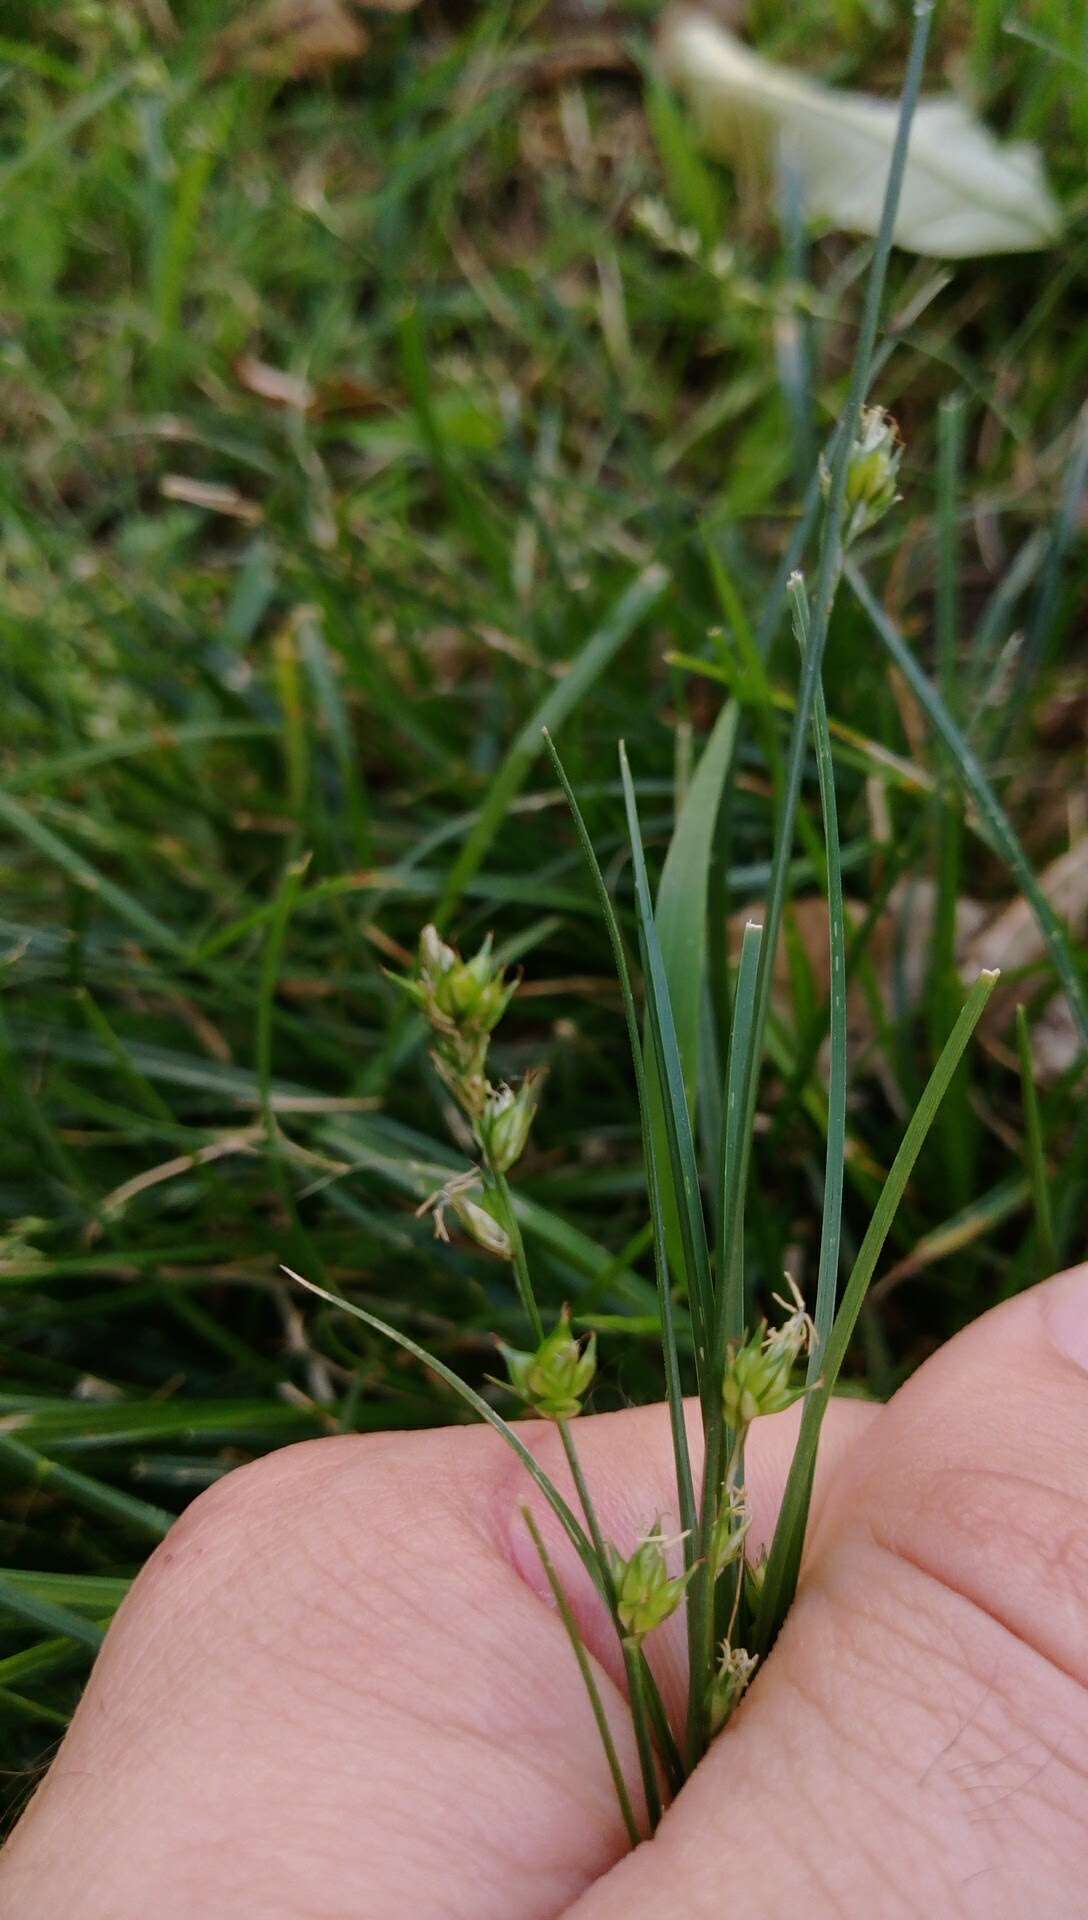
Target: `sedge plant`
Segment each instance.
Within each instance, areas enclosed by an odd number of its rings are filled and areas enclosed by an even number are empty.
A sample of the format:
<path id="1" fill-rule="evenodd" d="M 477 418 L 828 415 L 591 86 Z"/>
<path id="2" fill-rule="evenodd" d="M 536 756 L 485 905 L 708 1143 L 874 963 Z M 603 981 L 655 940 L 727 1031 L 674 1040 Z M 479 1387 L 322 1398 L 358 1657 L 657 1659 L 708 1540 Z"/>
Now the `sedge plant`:
<path id="1" fill-rule="evenodd" d="M 875 1269 L 919 1153 L 997 979 L 984 971 L 970 988 L 933 1065 L 841 1287 L 843 1177 L 846 1143 L 848 955 L 834 777 L 821 673 L 834 604 L 851 544 L 895 506 L 900 448 L 896 425 L 869 399 L 886 267 L 929 24 L 929 5 L 918 7 L 879 235 L 874 249 L 847 399 L 811 487 L 802 534 L 820 528 L 811 595 L 799 566 L 802 545 L 795 538 L 772 616 L 788 608 L 801 666 L 762 921 L 746 927 L 730 985 L 731 1008 L 723 1077 L 714 1103 L 691 1098 L 645 858 L 634 781 L 622 745 L 620 763 L 633 882 L 642 1013 L 621 924 L 575 794 L 550 736 L 547 745 L 582 848 L 611 945 L 621 992 L 641 1124 L 649 1223 L 676 1484 L 675 1517 L 647 1514 L 643 1536 L 627 1554 L 604 1536 L 577 1445 L 577 1423 L 595 1379 L 598 1335 L 580 1330 L 566 1309 L 549 1325 L 540 1309 L 511 1187 L 542 1093 L 542 1077 L 530 1071 L 515 1088 L 489 1077 L 490 1042 L 517 989 L 488 940 L 467 959 L 432 925 L 422 931 L 415 970 L 400 983 L 429 1031 L 434 1065 L 472 1138 L 475 1159 L 425 1203 L 443 1237 L 454 1227 L 510 1270 L 526 1326 L 523 1346 L 498 1345 L 506 1379 L 482 1395 L 398 1328 L 306 1279 L 302 1284 L 387 1337 L 436 1373 L 513 1448 L 593 1582 L 621 1647 L 637 1751 L 646 1831 L 722 1732 L 774 1643 L 794 1597 L 802 1562 L 822 1419 L 837 1384 Z M 760 1313 L 745 1268 L 745 1219 L 775 958 L 782 930 L 802 781 L 812 759 L 819 783 L 830 950 L 830 1044 L 820 1256 L 811 1311 L 789 1274 Z M 799 1402 L 802 1408 L 794 1456 L 773 1540 L 758 1560 L 751 1554 L 744 1454 L 752 1425 Z M 587 1688 L 628 1833 L 633 1843 L 643 1833 L 572 1606 L 538 1522 L 526 1508 L 526 1521 Z M 686 1724 L 671 1725 L 652 1669 L 653 1636 L 681 1608 L 686 1616 L 689 1672 Z M 504 1394 L 520 1419 L 551 1421 L 560 1437 L 575 1496 L 569 1501 L 495 1402 Z M 690 1337 L 703 1446 L 698 1469 L 688 1442 L 681 1374 L 680 1318 Z M 719 736 L 723 772 L 737 734 L 734 714 Z"/>

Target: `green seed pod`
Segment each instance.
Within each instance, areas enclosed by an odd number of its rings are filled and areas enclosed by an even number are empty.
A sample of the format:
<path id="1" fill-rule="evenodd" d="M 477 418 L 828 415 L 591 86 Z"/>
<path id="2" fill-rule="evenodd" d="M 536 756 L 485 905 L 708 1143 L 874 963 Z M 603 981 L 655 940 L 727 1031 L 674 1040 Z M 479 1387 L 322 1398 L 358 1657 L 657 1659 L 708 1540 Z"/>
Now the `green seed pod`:
<path id="1" fill-rule="evenodd" d="M 501 1172 L 508 1172 L 520 1158 L 524 1150 L 538 1103 L 538 1090 L 543 1075 L 531 1071 L 525 1077 L 516 1093 L 507 1085 L 489 1089 L 478 1124 L 478 1134 L 481 1145 L 491 1165 Z"/>
<path id="2" fill-rule="evenodd" d="M 666 1555 L 666 1543 L 659 1521 L 627 1560 L 609 1548 L 609 1560 L 616 1596 L 617 1611 L 621 1627 L 631 1639 L 638 1641 L 668 1618 L 679 1605 L 694 1568 L 678 1576 L 669 1576 Z"/>
<path id="3" fill-rule="evenodd" d="M 569 1311 L 565 1308 L 557 1326 L 540 1344 L 534 1352 L 521 1352 L 499 1343 L 513 1390 L 540 1417 L 556 1420 L 578 1417 L 582 1409 L 581 1403 L 593 1380 L 596 1370 L 596 1335 L 592 1333 L 584 1345 L 570 1331 Z"/>
<path id="4" fill-rule="evenodd" d="M 896 421 L 880 407 L 869 407 L 862 410 L 858 432 L 849 454 L 846 479 L 844 541 L 846 545 L 878 522 L 898 498 L 897 479 L 903 448 Z M 825 494 L 830 490 L 830 473 L 822 466 L 821 481 Z"/>
<path id="5" fill-rule="evenodd" d="M 421 937 L 420 958 L 421 975 L 429 991 L 434 1013 L 442 1021 L 488 1034 L 497 1023 L 516 989 L 517 982 L 506 983 L 503 969 L 493 961 L 491 935 L 487 937 L 475 955 L 465 962 L 440 939 L 433 927 L 427 927 Z"/>
<path id="6" fill-rule="evenodd" d="M 758 1656 L 751 1655 L 744 1648 L 731 1648 L 727 1642 L 723 1645 L 721 1661 L 711 1683 L 710 1704 L 710 1716 L 711 1732 L 716 1734 L 723 1728 L 748 1687 L 758 1664 Z"/>
<path id="7" fill-rule="evenodd" d="M 756 1560 L 746 1560 L 744 1570 L 746 1595 L 750 1606 L 754 1612 L 758 1608 L 764 1588 L 769 1556 L 764 1548 Z"/>
<path id="8" fill-rule="evenodd" d="M 508 1260 L 513 1256 L 511 1242 L 505 1230 L 485 1205 L 470 1199 L 464 1192 L 448 1194 L 445 1202 L 453 1211 L 464 1229 L 474 1241 L 487 1251 Z"/>
<path id="9" fill-rule="evenodd" d="M 792 1387 L 793 1357 L 787 1354 L 776 1355 L 768 1353 L 762 1329 L 739 1348 L 731 1348 L 723 1382 L 723 1408 L 727 1422 L 735 1430 L 747 1426 L 758 1417 L 782 1411 L 800 1397 L 801 1390 Z"/>
<path id="10" fill-rule="evenodd" d="M 736 1561 L 742 1552 L 751 1523 L 751 1510 L 745 1494 L 737 1489 L 732 1489 L 723 1498 L 711 1537 L 709 1560 L 715 1578 Z"/>
<path id="11" fill-rule="evenodd" d="M 435 927 L 427 925 L 420 936 L 418 967 L 415 977 L 390 976 L 424 1012 L 437 1034 L 447 1037 L 463 1032 L 486 1036 L 498 1022 L 516 990 L 517 980 L 507 981 L 503 969 L 493 960 L 490 934 L 472 958 L 463 961 L 454 948 L 442 940 Z"/>
<path id="12" fill-rule="evenodd" d="M 517 978 L 509 982 L 493 958 L 490 934 L 470 960 L 463 960 L 452 946 L 445 942 L 432 924 L 421 932 L 417 972 L 414 977 L 390 976 L 424 1014 L 433 1035 L 432 1058 L 448 1089 L 475 1125 L 483 1111 L 489 1091 L 486 1072 L 489 1037 L 517 989 Z"/>
<path id="13" fill-rule="evenodd" d="M 723 1381 L 723 1408 L 728 1425 L 736 1431 L 747 1427 L 755 1418 L 782 1411 L 803 1395 L 804 1388 L 792 1386 L 793 1370 L 800 1355 L 809 1348 L 813 1327 L 795 1283 L 786 1275 L 791 1297 L 788 1301 L 775 1296 L 777 1302 L 787 1311 L 787 1319 L 777 1328 L 768 1330 L 766 1322 L 742 1344 L 730 1346 Z"/>

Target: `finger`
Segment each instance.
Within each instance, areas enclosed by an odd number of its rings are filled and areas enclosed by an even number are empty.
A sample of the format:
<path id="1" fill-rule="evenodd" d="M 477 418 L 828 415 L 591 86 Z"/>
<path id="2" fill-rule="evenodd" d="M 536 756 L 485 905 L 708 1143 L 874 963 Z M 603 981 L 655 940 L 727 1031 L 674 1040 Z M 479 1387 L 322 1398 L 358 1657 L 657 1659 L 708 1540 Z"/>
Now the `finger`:
<path id="1" fill-rule="evenodd" d="M 674 1460 L 661 1407 L 580 1421 L 571 1433 L 606 1536 L 626 1556 L 660 1516 L 667 1534 L 678 1535 L 680 1526 Z M 615 1631 L 588 1573 L 540 1494 L 530 1488 L 526 1498 L 573 1604 L 585 1642 L 619 1687 L 623 1682 L 623 1662 Z M 751 1550 L 755 1555 L 770 1541 L 796 1440 L 801 1407 L 755 1425 L 746 1454 L 747 1485 L 752 1509 Z M 651 1637 L 646 1648 L 673 1726 L 681 1727 L 688 1693 L 686 1617 L 682 1608 Z M 843 1400 L 832 1406 L 821 1444 L 814 1507 L 819 1513 L 826 1487 L 833 1484 L 839 1460 L 853 1446 L 879 1411 L 873 1403 Z M 516 1516 L 513 1529 L 511 1555 L 528 1584 L 546 1597 L 547 1581 L 528 1531 Z M 557 1433 L 545 1428 L 534 1450 L 573 1504 L 576 1498 Z M 701 1428 L 695 1402 L 688 1406 L 687 1429 L 694 1479 L 699 1484 L 703 1454 Z"/>
<path id="2" fill-rule="evenodd" d="M 385 1916 L 547 1920 L 612 1864 L 628 1844 L 583 1685 L 536 1563 L 526 1564 L 520 1509 L 531 1483 L 499 1439 L 480 1428 L 306 1443 L 230 1476 L 192 1506 L 141 1575 L 108 1638 L 60 1756 L 0 1863 L 0 1911 L 10 1920 L 144 1920 L 152 1904 L 159 1920 L 212 1912 L 218 1920 L 385 1920 Z M 669 1428 L 660 1408 L 579 1421 L 579 1437 L 607 1533 L 624 1548 L 672 1503 Z M 751 1454 L 766 1527 L 789 1450 L 790 1434 L 768 1421 Z M 613 1679 L 602 1669 L 600 1686 L 629 1778 L 638 1781 L 628 1714 Z M 593 1645 L 605 1640 L 597 1602 L 581 1588 L 576 1596 Z M 522 1430 L 554 1465 L 555 1434 L 536 1423 Z M 860 1410 L 842 1410 L 852 1431 Z"/>
<path id="3" fill-rule="evenodd" d="M 667 1815 L 656 1839 L 619 1866 L 570 1911 L 569 1920 L 659 1920 L 676 1914 L 754 1920 L 797 1912 L 821 1916 L 983 1916 L 990 1920 L 1058 1920 L 1085 1911 L 1088 1847 L 1084 1776 L 1088 1768 L 1088 1371 L 1088 1269 L 1079 1269 L 993 1312 L 928 1362 L 845 1459 L 819 1523 L 797 1603 L 764 1672 L 734 1720 Z"/>

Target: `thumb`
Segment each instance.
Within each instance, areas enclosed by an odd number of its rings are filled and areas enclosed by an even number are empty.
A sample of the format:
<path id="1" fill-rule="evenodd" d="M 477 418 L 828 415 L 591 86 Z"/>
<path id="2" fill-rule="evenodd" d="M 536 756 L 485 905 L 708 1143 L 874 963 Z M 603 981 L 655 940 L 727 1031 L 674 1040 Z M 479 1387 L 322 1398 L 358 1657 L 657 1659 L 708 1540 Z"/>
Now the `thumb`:
<path id="1" fill-rule="evenodd" d="M 838 1916 L 1055 1916 L 1088 1912 L 1088 1830 L 1083 1785 L 1088 1763 L 1088 1268 L 1081 1267 L 993 1311 L 928 1362 L 847 1455 L 823 1507 L 797 1601 L 773 1655 L 741 1710 L 666 1817 L 656 1839 L 620 1864 L 569 1912 L 569 1920 L 660 1920 L 681 1910 L 693 1920 L 728 1909 L 735 1920 L 766 1920 L 795 1911 Z"/>

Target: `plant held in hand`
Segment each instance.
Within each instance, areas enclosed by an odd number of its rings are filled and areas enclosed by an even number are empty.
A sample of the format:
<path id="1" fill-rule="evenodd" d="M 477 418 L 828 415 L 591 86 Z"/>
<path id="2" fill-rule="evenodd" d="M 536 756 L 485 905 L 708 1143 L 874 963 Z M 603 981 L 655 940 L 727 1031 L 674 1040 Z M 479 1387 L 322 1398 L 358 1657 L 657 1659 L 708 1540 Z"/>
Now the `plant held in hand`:
<path id="1" fill-rule="evenodd" d="M 492 1036 L 517 993 L 488 940 L 467 960 L 431 926 L 422 933 L 416 971 L 400 985 L 428 1023 L 435 1067 L 463 1115 L 479 1150 L 479 1164 L 456 1176 L 430 1201 L 441 1234 L 450 1211 L 473 1240 L 511 1265 L 529 1336 L 525 1347 L 500 1346 L 515 1406 L 557 1429 L 573 1484 L 577 1511 L 494 1404 L 403 1333 L 356 1303 L 302 1281 L 436 1371 L 516 1452 L 596 1587 L 622 1650 L 648 1827 L 729 1721 L 779 1632 L 797 1587 L 821 1426 L 893 1218 L 932 1122 L 997 978 L 984 972 L 970 989 L 906 1129 L 841 1292 L 841 1218 L 846 1110 L 846 950 L 840 849 L 822 663 L 847 546 L 895 504 L 900 450 L 897 430 L 880 408 L 867 406 L 879 310 L 927 34 L 929 7 L 918 15 L 848 397 L 811 491 L 824 510 L 811 599 L 799 572 L 782 581 L 778 611 L 789 608 L 802 661 L 762 926 L 748 925 L 736 967 L 722 1081 L 710 1103 L 689 1082 L 645 861 L 634 783 L 622 747 L 620 766 L 634 883 L 634 913 L 645 1005 L 640 1019 L 623 933 L 574 792 L 549 737 L 547 742 L 594 885 L 619 977 L 640 1116 L 661 1341 L 675 1463 L 678 1532 L 670 1539 L 660 1515 L 627 1554 L 603 1536 L 572 1431 L 597 1375 L 597 1338 L 563 1306 L 549 1332 L 542 1316 L 508 1178 L 526 1152 L 539 1100 L 540 1075 L 528 1074 L 516 1089 L 487 1077 Z M 776 951 L 783 925 L 801 786 L 809 751 L 814 752 L 822 802 L 831 963 L 830 1041 L 821 1253 L 811 1315 L 792 1279 L 775 1320 L 758 1317 L 745 1264 L 745 1216 Z M 744 1480 L 745 1441 L 753 1422 L 797 1403 L 801 1414 L 793 1466 L 769 1551 L 750 1552 L 750 1508 Z M 587 1687 L 629 1835 L 639 1830 L 574 1613 L 536 1520 L 526 1517 Z M 670 1726 L 650 1659 L 655 1633 L 683 1607 L 686 1616 L 689 1700 L 685 1728 Z M 696 774 L 673 846 L 705 803 L 713 820 L 737 736 L 730 716 Z M 704 1443 L 701 1472 L 693 1468 L 683 1405 L 682 1360 L 690 1354 Z"/>

